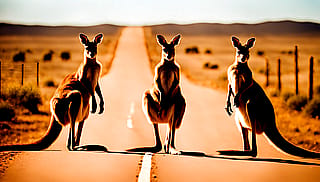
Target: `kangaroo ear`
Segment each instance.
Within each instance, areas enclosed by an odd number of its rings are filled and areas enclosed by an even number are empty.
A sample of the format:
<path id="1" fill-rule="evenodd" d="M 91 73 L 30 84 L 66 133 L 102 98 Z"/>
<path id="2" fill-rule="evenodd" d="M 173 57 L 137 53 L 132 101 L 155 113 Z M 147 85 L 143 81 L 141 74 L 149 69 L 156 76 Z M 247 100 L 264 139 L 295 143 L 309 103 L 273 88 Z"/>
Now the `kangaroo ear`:
<path id="1" fill-rule="evenodd" d="M 80 33 L 79 37 L 82 44 L 86 45 L 88 42 L 89 41 L 87 36 L 84 34 Z"/>
<path id="2" fill-rule="evenodd" d="M 254 46 L 255 40 L 255 38 L 251 38 L 247 41 L 246 46 L 248 49 Z"/>
<path id="3" fill-rule="evenodd" d="M 171 40 L 171 44 L 175 46 L 178 45 L 181 37 L 181 35 L 179 34 L 177 35 Z"/>
<path id="4" fill-rule="evenodd" d="M 238 38 L 233 36 L 231 39 L 234 47 L 238 48 L 242 45 L 241 44 Z"/>
<path id="5" fill-rule="evenodd" d="M 103 38 L 103 34 L 101 33 L 97 35 L 96 35 L 94 39 L 94 42 L 97 44 L 101 43 Z"/>
<path id="6" fill-rule="evenodd" d="M 167 44 L 166 40 L 165 39 L 162 35 L 158 34 L 156 37 L 158 42 L 161 46 L 166 46 Z"/>

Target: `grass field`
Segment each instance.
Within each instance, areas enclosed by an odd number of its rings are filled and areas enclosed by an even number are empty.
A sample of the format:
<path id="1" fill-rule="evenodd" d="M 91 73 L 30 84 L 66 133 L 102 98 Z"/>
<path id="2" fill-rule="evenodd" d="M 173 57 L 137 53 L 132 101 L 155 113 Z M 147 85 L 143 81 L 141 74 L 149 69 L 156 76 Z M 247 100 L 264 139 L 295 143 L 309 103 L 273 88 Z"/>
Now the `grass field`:
<path id="1" fill-rule="evenodd" d="M 299 92 L 303 95 L 307 95 L 308 81 L 308 74 L 309 60 L 310 56 L 314 56 L 314 85 L 320 86 L 320 35 L 313 36 L 307 35 L 300 36 L 288 34 L 275 35 L 267 35 L 259 34 L 254 37 L 256 37 L 256 44 L 251 50 L 250 54 L 249 65 L 253 71 L 254 77 L 264 88 L 269 96 L 274 95 L 277 84 L 277 60 L 281 58 L 282 86 L 282 92 L 290 92 L 294 93 L 295 84 L 294 83 L 294 54 L 292 53 L 296 44 L 298 46 L 299 54 Z M 178 30 L 182 30 L 182 38 L 179 45 L 176 49 L 176 61 L 180 64 L 183 74 L 194 83 L 219 90 L 226 93 L 227 89 L 227 67 L 234 62 L 235 50 L 231 43 L 231 35 L 202 34 L 196 35 L 192 29 L 184 30 L 181 26 Z M 320 123 L 319 119 L 314 119 L 300 112 L 290 110 L 280 97 L 271 97 L 277 116 L 277 122 L 280 132 L 290 141 L 302 147 L 313 150 L 320 151 L 320 140 L 319 136 L 320 130 Z M 175 34 L 179 33 L 176 28 L 170 29 L 170 25 L 166 26 L 150 27 L 145 27 L 145 33 L 152 69 L 160 61 L 161 49 L 156 40 L 155 35 L 159 33 L 164 34 L 167 39 L 171 39 Z M 265 60 L 269 59 L 270 69 L 270 86 L 265 88 Z M 186 54 L 186 48 L 198 47 L 199 54 Z M 242 43 L 246 43 L 244 42 L 253 35 L 243 34 L 237 35 Z M 216 69 L 210 69 L 205 66 L 206 65 L 217 65 Z M 210 50 L 210 54 L 206 54 L 206 50 Z M 263 52 L 263 55 L 258 55 L 258 52 Z M 222 104 L 221 108 L 225 107 Z"/>

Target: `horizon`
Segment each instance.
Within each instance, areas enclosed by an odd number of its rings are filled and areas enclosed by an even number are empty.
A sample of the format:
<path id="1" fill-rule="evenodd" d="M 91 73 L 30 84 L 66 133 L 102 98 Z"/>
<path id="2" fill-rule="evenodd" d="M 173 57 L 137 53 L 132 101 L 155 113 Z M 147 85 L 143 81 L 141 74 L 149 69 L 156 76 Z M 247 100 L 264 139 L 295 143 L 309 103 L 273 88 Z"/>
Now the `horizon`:
<path id="1" fill-rule="evenodd" d="M 303 23 L 320 24 L 320 22 L 310 21 L 302 21 L 285 19 L 283 20 L 275 20 L 258 22 L 248 23 L 239 22 L 229 23 L 209 22 L 202 22 L 182 23 L 160 23 L 156 24 L 136 25 L 126 25 L 107 23 L 103 23 L 87 25 L 71 25 L 63 24 L 59 25 L 47 24 L 38 24 L 26 23 L 6 22 L 0 22 L 0 24 L 4 24 L 20 26 L 34 26 L 53 27 L 89 27 L 107 25 L 125 27 L 140 27 L 149 26 L 168 25 L 184 25 L 203 24 L 209 24 L 228 25 L 237 25 L 235 24 L 244 25 L 256 25 L 268 23 L 279 23 L 284 22 Z"/>
<path id="2" fill-rule="evenodd" d="M 165 24 L 183 24 L 206 23 L 211 23 L 232 24 L 236 23 L 247 24 L 255 24 L 273 21 L 290 21 L 303 22 L 320 23 L 320 14 L 316 7 L 320 7 L 320 1 L 314 0 L 298 1 L 300 0 L 284 0 L 279 2 L 275 0 L 263 1 L 258 2 L 251 0 L 246 1 L 236 0 L 229 0 L 221 2 L 216 0 L 199 0 L 196 2 L 190 2 L 163 0 L 160 2 L 152 2 L 145 0 L 132 1 L 128 0 L 109 1 L 97 0 L 92 1 L 80 0 L 72 0 L 64 2 L 63 0 L 50 1 L 28 0 L 4 0 L 0 2 L 0 22 L 12 24 L 34 25 L 55 26 L 88 26 L 105 24 L 109 24 L 123 26 L 143 26 Z"/>

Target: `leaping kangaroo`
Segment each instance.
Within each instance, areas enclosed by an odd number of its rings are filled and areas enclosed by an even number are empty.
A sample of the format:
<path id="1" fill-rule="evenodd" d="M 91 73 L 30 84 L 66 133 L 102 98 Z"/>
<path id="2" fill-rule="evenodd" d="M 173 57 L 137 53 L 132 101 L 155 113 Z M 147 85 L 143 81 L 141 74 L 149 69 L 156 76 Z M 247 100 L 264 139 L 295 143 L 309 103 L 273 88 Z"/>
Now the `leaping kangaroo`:
<path id="1" fill-rule="evenodd" d="M 219 153 L 223 155 L 230 155 L 251 156 L 256 157 L 257 153 L 256 134 L 265 134 L 273 144 L 286 153 L 297 156 L 309 158 L 320 158 L 320 153 L 309 151 L 298 147 L 290 143 L 283 138 L 277 129 L 274 109 L 272 103 L 266 95 L 264 91 L 260 86 L 253 78 L 252 73 L 248 65 L 249 53 L 249 49 L 254 46 L 255 38 L 250 38 L 244 46 L 241 44 L 238 38 L 232 36 L 232 42 L 236 50 L 235 62 L 228 68 L 228 79 L 229 83 L 228 88 L 228 92 L 225 110 L 231 117 L 232 113 L 231 96 L 234 96 L 235 114 L 235 119 L 239 129 L 242 134 L 244 150 L 242 151 L 231 150 L 217 151 Z M 248 131 L 251 131 L 252 139 L 250 148 Z"/>
<path id="2" fill-rule="evenodd" d="M 88 118 L 90 106 L 89 101 L 91 96 L 92 100 L 92 113 L 95 113 L 97 108 L 97 103 L 94 94 L 96 92 L 100 99 L 100 109 L 99 114 L 103 113 L 104 109 L 104 102 L 101 90 L 98 81 L 101 71 L 102 64 L 96 59 L 97 51 L 97 45 L 103 40 L 103 34 L 97 34 L 91 43 L 86 35 L 80 33 L 80 40 L 84 47 L 84 61 L 80 66 L 77 71 L 66 76 L 60 84 L 50 102 L 50 107 L 52 115 L 49 127 L 46 134 L 39 140 L 33 143 L 29 144 L 12 145 L 0 146 L 0 151 L 36 151 L 48 148 L 59 136 L 62 130 L 63 126 L 70 124 L 70 128 L 67 146 L 68 150 L 100 150 L 107 151 L 105 147 L 97 145 L 79 146 L 84 121 Z M 78 124 L 77 134 L 75 134 L 75 126 L 77 122 Z"/>
<path id="3" fill-rule="evenodd" d="M 175 48 L 179 43 L 181 35 L 176 35 L 169 44 L 162 35 L 156 35 L 158 43 L 162 46 L 162 57 L 160 62 L 155 68 L 155 74 L 153 86 L 152 88 L 146 90 L 143 96 L 143 110 L 149 122 L 153 125 L 154 129 L 155 141 L 156 145 L 153 147 L 146 147 L 131 149 L 127 151 L 142 152 L 151 152 L 155 153 L 161 151 L 162 147 L 158 126 L 158 124 L 168 124 L 167 134 L 164 146 L 165 153 L 176 154 L 180 154 L 180 151 L 176 150 L 175 145 L 175 131 L 180 127 L 185 110 L 186 104 L 185 100 L 181 92 L 180 83 L 180 66 L 176 63 L 174 59 L 175 55 Z"/>

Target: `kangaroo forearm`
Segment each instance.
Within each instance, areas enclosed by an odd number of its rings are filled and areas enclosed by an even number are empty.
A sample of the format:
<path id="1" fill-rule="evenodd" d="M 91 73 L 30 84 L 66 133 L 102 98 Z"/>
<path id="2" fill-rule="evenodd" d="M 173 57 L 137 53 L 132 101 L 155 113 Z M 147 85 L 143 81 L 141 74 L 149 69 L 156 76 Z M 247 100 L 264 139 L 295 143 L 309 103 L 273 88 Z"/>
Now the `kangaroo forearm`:
<path id="1" fill-rule="evenodd" d="M 100 83 L 98 83 L 95 90 L 98 96 L 99 96 L 100 102 L 100 103 L 104 103 L 104 101 L 101 90 L 99 84 Z"/>

